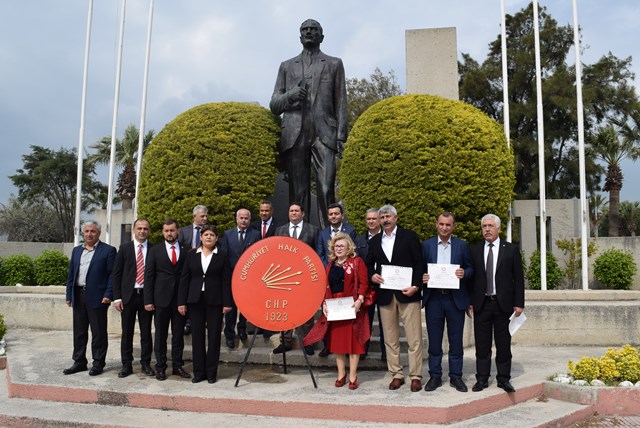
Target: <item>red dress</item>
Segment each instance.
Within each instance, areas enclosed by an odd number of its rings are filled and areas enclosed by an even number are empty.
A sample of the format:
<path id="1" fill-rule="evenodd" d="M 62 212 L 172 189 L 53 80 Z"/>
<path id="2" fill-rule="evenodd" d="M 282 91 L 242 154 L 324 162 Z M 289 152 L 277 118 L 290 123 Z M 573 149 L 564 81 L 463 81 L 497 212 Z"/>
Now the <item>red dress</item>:
<path id="1" fill-rule="evenodd" d="M 356 319 L 329 322 L 327 339 L 329 351 L 336 354 L 365 354 L 365 342 L 370 339 L 370 334 L 368 318 L 368 311 L 361 309 L 356 315 Z M 329 264 L 326 269 L 328 278 L 331 283 L 327 285 L 325 299 L 351 296 L 357 298 L 358 294 L 364 295 L 369 286 L 367 268 L 363 260 L 359 257 L 347 259 L 342 265 L 344 283 L 341 291 L 333 291 L 341 288 L 336 279 L 336 272 L 337 266 L 332 269 L 333 263 Z"/>

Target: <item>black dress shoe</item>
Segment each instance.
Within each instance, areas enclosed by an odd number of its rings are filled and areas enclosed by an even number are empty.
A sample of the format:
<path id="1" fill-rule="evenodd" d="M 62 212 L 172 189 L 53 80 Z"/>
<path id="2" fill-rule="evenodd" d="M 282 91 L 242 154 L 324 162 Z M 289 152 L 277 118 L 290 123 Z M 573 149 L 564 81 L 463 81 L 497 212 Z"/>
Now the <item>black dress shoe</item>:
<path id="1" fill-rule="evenodd" d="M 238 331 L 238 335 L 241 341 L 242 340 L 246 340 L 248 337 L 246 331 L 240 330 L 242 331 Z"/>
<path id="2" fill-rule="evenodd" d="M 478 381 L 473 385 L 472 390 L 472 391 L 477 392 L 479 392 L 488 387 L 488 382 L 485 381 L 485 382 Z"/>
<path id="3" fill-rule="evenodd" d="M 167 378 L 165 371 L 166 370 L 158 370 L 155 375 L 157 380 L 162 381 L 166 380 Z"/>
<path id="4" fill-rule="evenodd" d="M 204 377 L 200 376 L 194 376 L 191 381 L 195 384 L 200 382 L 204 380 Z"/>
<path id="5" fill-rule="evenodd" d="M 87 370 L 87 365 L 85 364 L 74 363 L 71 367 L 68 368 L 63 370 L 63 374 L 68 375 L 73 374 Z"/>
<path id="6" fill-rule="evenodd" d="M 118 374 L 119 379 L 120 378 L 124 378 L 132 374 L 133 373 L 132 366 L 130 365 L 124 365 Z"/>
<path id="7" fill-rule="evenodd" d="M 262 332 L 264 338 L 266 339 L 270 338 L 273 334 L 273 332 L 266 330 L 264 330 L 263 333 Z"/>
<path id="8" fill-rule="evenodd" d="M 287 352 L 291 351 L 292 348 L 289 346 L 285 346 L 281 344 L 279 346 L 274 349 L 273 348 L 273 353 L 276 354 L 281 354 L 286 351 Z"/>
<path id="9" fill-rule="evenodd" d="M 191 374 L 190 374 L 187 372 L 181 367 L 177 368 L 173 368 L 172 372 L 174 376 L 175 375 L 179 376 L 182 378 L 191 378 Z"/>
<path id="10" fill-rule="evenodd" d="M 91 376 L 95 376 L 99 375 L 103 373 L 103 368 L 95 366 L 94 366 L 90 369 L 89 374 Z"/>
<path id="11" fill-rule="evenodd" d="M 430 377 L 424 388 L 425 391 L 430 392 L 435 390 L 441 386 L 442 386 L 442 378 Z"/>
<path id="12" fill-rule="evenodd" d="M 331 354 L 331 353 L 326 346 L 318 353 L 319 357 L 326 357 Z M 362 356 L 361 359 L 363 359 Z"/>
<path id="13" fill-rule="evenodd" d="M 304 350 L 306 354 L 310 356 L 315 354 L 315 353 L 314 349 L 312 345 L 306 345 L 308 346 L 304 346 Z"/>
<path id="14" fill-rule="evenodd" d="M 208 379 L 208 383 L 211 384 L 215 383 L 217 382 L 217 378 L 215 377 L 209 377 Z"/>
<path id="15" fill-rule="evenodd" d="M 502 389 L 506 392 L 508 393 L 512 393 L 515 392 L 515 388 L 511 385 L 509 381 L 504 381 L 506 382 L 499 382 L 498 381 L 497 386 Z"/>
<path id="16" fill-rule="evenodd" d="M 226 340 L 226 344 L 228 348 L 233 349 L 235 346 L 235 341 L 236 340 L 227 338 Z"/>
<path id="17" fill-rule="evenodd" d="M 153 376 L 155 375 L 155 371 L 147 364 L 141 364 L 141 372 L 148 376 Z"/>
<path id="18" fill-rule="evenodd" d="M 450 386 L 454 387 L 457 391 L 462 392 L 467 392 L 468 390 L 467 386 L 461 378 L 450 378 Z"/>

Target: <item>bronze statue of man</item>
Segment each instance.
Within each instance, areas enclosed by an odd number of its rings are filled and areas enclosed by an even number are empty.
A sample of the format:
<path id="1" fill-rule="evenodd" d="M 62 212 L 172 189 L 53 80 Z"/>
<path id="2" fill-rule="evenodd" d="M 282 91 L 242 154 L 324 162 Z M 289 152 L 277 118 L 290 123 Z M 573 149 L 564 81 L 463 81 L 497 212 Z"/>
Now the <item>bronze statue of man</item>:
<path id="1" fill-rule="evenodd" d="M 282 131 L 279 149 L 285 163 L 289 185 L 289 201 L 302 203 L 307 221 L 310 210 L 310 174 L 312 165 L 316 173 L 317 183 L 318 216 L 321 228 L 325 228 L 327 224 L 326 214 L 328 205 L 335 202 L 336 155 L 341 152 L 347 136 L 347 123 L 348 119 L 346 86 L 344 68 L 341 59 L 329 56 L 320 51 L 320 45 L 324 37 L 322 27 L 317 21 L 309 19 L 300 24 L 300 40 L 303 46 L 302 53 L 281 63 L 270 104 L 271 111 L 277 115 L 283 114 Z"/>

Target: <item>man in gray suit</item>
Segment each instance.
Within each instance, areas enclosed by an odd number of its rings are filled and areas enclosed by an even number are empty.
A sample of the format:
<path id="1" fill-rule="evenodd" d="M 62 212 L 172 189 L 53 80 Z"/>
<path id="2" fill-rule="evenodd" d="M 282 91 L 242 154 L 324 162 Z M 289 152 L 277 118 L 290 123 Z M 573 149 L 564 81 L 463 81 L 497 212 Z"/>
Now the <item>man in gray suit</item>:
<path id="1" fill-rule="evenodd" d="M 277 115 L 283 114 L 282 132 L 279 150 L 285 163 L 289 182 L 289 202 L 297 201 L 301 203 L 308 222 L 310 207 L 310 181 L 311 163 L 316 172 L 317 182 L 318 214 L 321 230 L 328 226 L 325 216 L 329 205 L 335 202 L 336 155 L 341 152 L 347 137 L 347 124 L 348 120 L 347 97 L 344 68 L 341 59 L 329 56 L 320 51 L 320 45 L 324 37 L 321 25 L 317 21 L 309 19 L 302 23 L 300 29 L 300 40 L 303 46 L 303 53 L 281 63 L 270 104 L 271 111 Z"/>
<path id="2" fill-rule="evenodd" d="M 292 202 L 289 207 L 288 215 L 289 217 L 289 222 L 277 228 L 274 236 L 288 236 L 292 238 L 300 240 L 315 250 L 319 229 L 307 221 L 303 221 L 304 211 L 301 204 L 297 202 Z M 279 354 L 291 350 L 292 335 L 293 331 L 288 329 L 281 337 L 281 344 L 273 350 L 273 354 Z M 313 317 L 298 328 L 296 333 L 301 344 L 302 340 L 313 327 L 314 321 Z M 304 347 L 307 355 L 314 355 L 314 349 L 311 344 Z"/>

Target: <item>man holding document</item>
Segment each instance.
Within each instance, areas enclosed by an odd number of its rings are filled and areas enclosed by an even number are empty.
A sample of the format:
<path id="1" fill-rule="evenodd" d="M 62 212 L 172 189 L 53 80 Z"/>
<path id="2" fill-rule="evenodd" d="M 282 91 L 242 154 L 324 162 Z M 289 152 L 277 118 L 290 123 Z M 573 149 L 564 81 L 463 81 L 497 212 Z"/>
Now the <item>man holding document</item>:
<path id="1" fill-rule="evenodd" d="M 509 331 L 510 316 L 520 317 L 523 311 L 525 300 L 523 267 L 519 248 L 515 245 L 499 238 L 501 219 L 493 214 L 487 214 L 482 218 L 481 225 L 484 242 L 473 246 L 471 250 L 474 269 L 474 277 L 471 297 L 474 317 L 474 331 L 476 351 L 476 382 L 471 390 L 477 392 L 487 388 L 491 367 L 492 337 L 495 336 L 497 377 L 497 386 L 508 393 L 516 391 L 510 382 L 511 362 L 511 335 Z"/>
<path id="2" fill-rule="evenodd" d="M 441 364 L 443 355 L 442 342 L 446 322 L 449 344 L 448 360 L 450 385 L 460 392 L 467 392 L 468 388 L 462 379 L 463 355 L 463 333 L 466 310 L 471 314 L 469 294 L 467 290 L 468 282 L 473 276 L 473 269 L 470 250 L 465 241 L 452 237 L 456 225 L 454 215 L 445 211 L 437 217 L 436 226 L 438 235 L 422 242 L 422 255 L 425 272 L 422 279 L 425 286 L 423 297 L 428 338 L 429 371 L 430 377 L 425 386 L 425 391 L 433 391 L 442 385 L 442 368 Z"/>
<path id="3" fill-rule="evenodd" d="M 397 226 L 398 217 L 396 209 L 389 204 L 378 209 L 383 231 L 370 239 L 366 262 L 371 283 L 379 290 L 377 300 L 383 327 L 388 369 L 393 377 L 388 389 L 397 390 L 405 383 L 403 370 L 400 360 L 399 331 L 399 321 L 402 320 L 408 344 L 409 370 L 412 393 L 422 390 L 422 349 L 421 302 L 422 275 L 423 271 L 420 242 L 415 232 Z"/>

